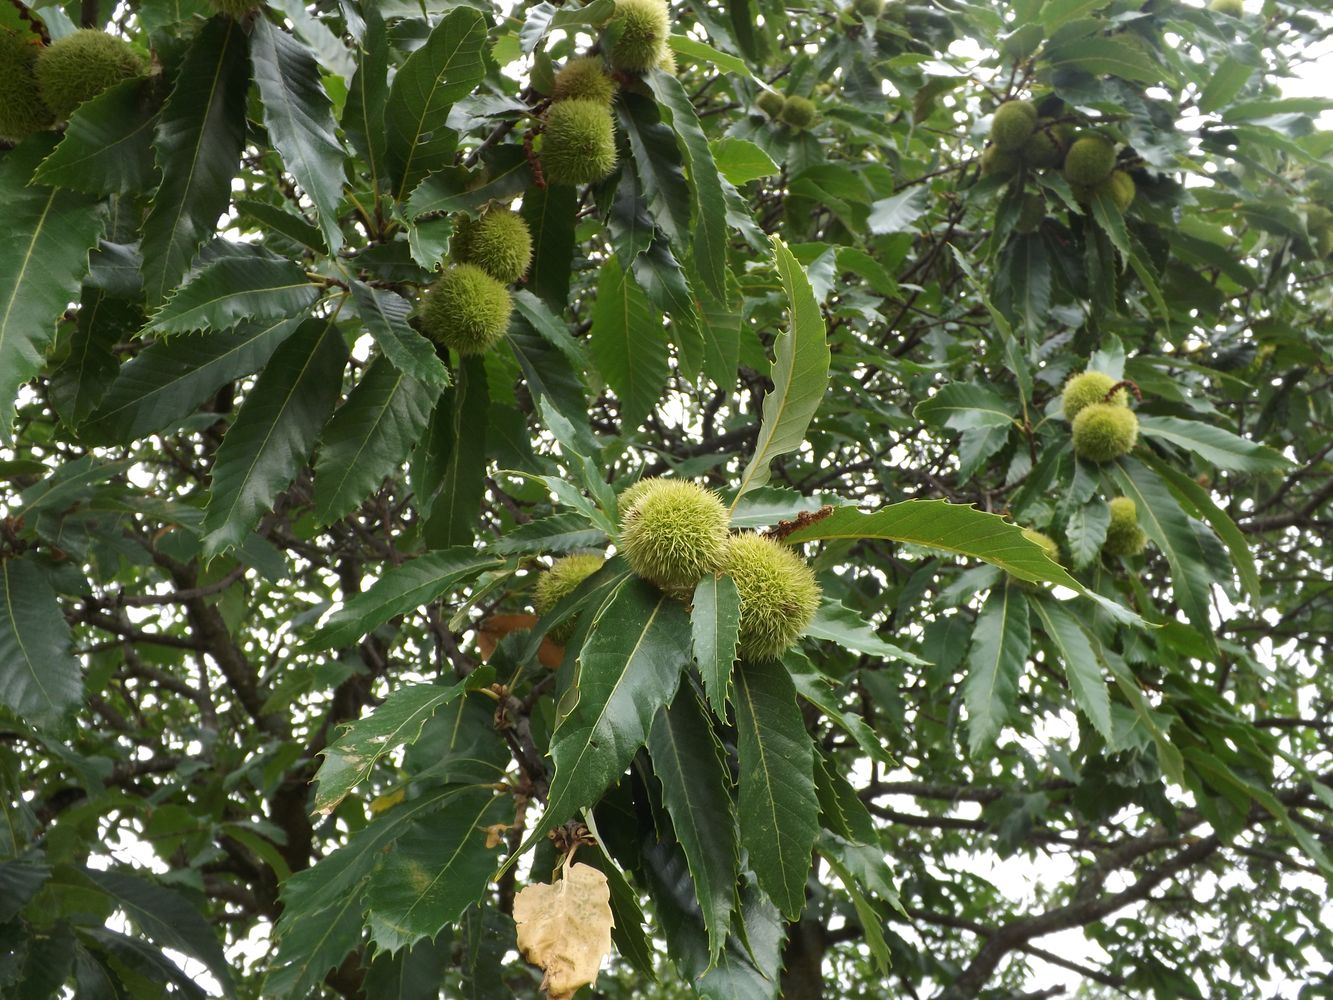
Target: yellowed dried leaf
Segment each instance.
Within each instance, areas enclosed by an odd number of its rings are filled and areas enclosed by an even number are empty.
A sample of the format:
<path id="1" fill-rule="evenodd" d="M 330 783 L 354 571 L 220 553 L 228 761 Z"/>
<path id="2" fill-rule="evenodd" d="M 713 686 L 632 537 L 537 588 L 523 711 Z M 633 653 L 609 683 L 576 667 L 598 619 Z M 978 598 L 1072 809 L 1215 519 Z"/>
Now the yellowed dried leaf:
<path id="1" fill-rule="evenodd" d="M 525 959 L 545 971 L 542 987 L 547 991 L 548 1000 L 569 1000 L 580 987 L 594 984 L 602 961 L 610 952 L 613 921 L 607 879 L 603 873 L 587 865 L 576 864 L 566 867 L 563 878 L 550 884 L 536 883 L 524 887 L 515 897 L 513 907 L 518 946 Z"/>

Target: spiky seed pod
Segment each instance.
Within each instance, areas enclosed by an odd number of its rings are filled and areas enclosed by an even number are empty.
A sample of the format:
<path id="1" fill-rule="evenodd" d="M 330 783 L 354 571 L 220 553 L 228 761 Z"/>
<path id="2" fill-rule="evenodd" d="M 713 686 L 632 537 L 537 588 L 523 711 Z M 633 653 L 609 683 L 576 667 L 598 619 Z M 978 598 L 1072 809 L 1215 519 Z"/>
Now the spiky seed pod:
<path id="1" fill-rule="evenodd" d="M 230 17 L 236 20 L 242 19 L 261 5 L 260 0 L 210 0 L 211 5 L 216 12 Z"/>
<path id="2" fill-rule="evenodd" d="M 1138 523 L 1135 501 L 1127 497 L 1118 497 L 1109 501 L 1110 521 L 1103 547 L 1103 552 L 1113 556 L 1133 556 L 1142 551 L 1146 544 L 1146 535 Z"/>
<path id="3" fill-rule="evenodd" d="M 676 53 L 668 46 L 663 46 L 663 51 L 656 64 L 656 69 L 673 76 L 677 74 L 677 66 Z"/>
<path id="4" fill-rule="evenodd" d="M 555 102 L 547 112 L 541 152 L 541 163 L 546 178 L 551 184 L 576 185 L 593 183 L 606 177 L 614 170 L 617 160 L 613 122 L 609 106 L 583 98 Z"/>
<path id="5" fill-rule="evenodd" d="M 795 551 L 773 539 L 752 533 L 733 536 L 728 542 L 722 568 L 735 582 L 740 598 L 739 654 L 744 660 L 778 657 L 806 631 L 819 605 L 821 593 L 813 573 Z"/>
<path id="6" fill-rule="evenodd" d="M 506 209 L 491 209 L 476 222 L 466 227 L 463 245 L 451 240 L 454 259 L 462 263 L 474 264 L 500 282 L 507 284 L 515 282 L 526 274 L 532 255 L 532 240 L 527 224 L 520 216 Z"/>
<path id="7" fill-rule="evenodd" d="M 604 556 L 591 554 L 574 554 L 557 559 L 550 568 L 539 577 L 534 591 L 533 602 L 538 615 L 545 615 L 561 600 L 574 592 L 581 583 L 604 565 Z M 575 614 L 567 617 L 547 633 L 556 642 L 565 643 L 576 629 L 579 615 Z"/>
<path id="8" fill-rule="evenodd" d="M 990 137 L 995 146 L 1006 152 L 1015 152 L 1021 150 L 1032 135 L 1036 127 L 1038 117 L 1035 108 L 1029 101 L 1013 100 L 1001 104 L 994 114 L 991 127 Z"/>
<path id="9" fill-rule="evenodd" d="M 35 67 L 41 48 L 40 39 L 33 33 L 22 34 L 0 28 L 0 139 L 16 142 L 53 124 L 54 116 L 41 97 Z"/>
<path id="10" fill-rule="evenodd" d="M 628 72 L 643 73 L 657 65 L 666 51 L 669 32 L 669 18 L 665 0 L 616 0 L 615 12 L 605 31 L 609 61 L 614 68 Z"/>
<path id="11" fill-rule="evenodd" d="M 1136 443 L 1138 431 L 1138 419 L 1134 411 L 1125 406 L 1103 403 L 1094 403 L 1083 408 L 1074 419 L 1072 426 L 1072 437 L 1075 453 L 1081 458 L 1097 463 L 1110 462 L 1128 454 Z"/>
<path id="12" fill-rule="evenodd" d="M 720 565 L 728 536 L 728 512 L 715 494 L 689 481 L 649 479 L 638 485 L 629 508 L 621 508 L 620 546 L 633 572 L 640 577 L 668 592 L 683 593 L 691 590 L 703 575 L 716 571 Z"/>
<path id="13" fill-rule="evenodd" d="M 1122 407 L 1128 405 L 1128 397 L 1125 388 L 1119 389 L 1109 401 L 1106 397 L 1117 381 L 1102 372 L 1089 370 L 1071 377 L 1066 384 L 1062 393 L 1063 414 L 1066 420 L 1072 421 L 1082 409 L 1091 404 L 1109 402 Z"/>
<path id="14" fill-rule="evenodd" d="M 618 496 L 617 503 L 622 523 L 625 523 L 634 516 L 635 507 L 639 499 L 647 492 L 653 489 L 653 484 L 660 481 L 656 478 L 647 478 L 638 481 L 625 488 Z"/>
<path id="15" fill-rule="evenodd" d="M 1136 186 L 1130 174 L 1122 170 L 1114 170 L 1108 179 L 1103 183 L 1102 188 L 1112 199 L 1122 213 L 1128 210 L 1136 195 Z"/>
<path id="16" fill-rule="evenodd" d="M 1005 151 L 994 145 L 989 145 L 983 152 L 981 158 L 981 167 L 983 175 L 992 175 L 1002 178 L 1011 177 L 1017 172 L 1021 165 L 1020 153 Z"/>
<path id="17" fill-rule="evenodd" d="M 146 66 L 140 55 L 123 39 L 92 29 L 81 29 L 63 37 L 41 50 L 36 67 L 42 98 L 58 119 L 67 119 L 79 106 L 120 81 L 144 74 Z"/>
<path id="18" fill-rule="evenodd" d="M 608 106 L 615 96 L 616 85 L 610 76 L 606 73 L 601 59 L 594 57 L 579 57 L 570 60 L 555 76 L 552 92 L 553 100 L 589 100 Z"/>
<path id="19" fill-rule="evenodd" d="M 1019 210 L 1019 216 L 1014 228 L 1017 232 L 1026 234 L 1034 232 L 1040 227 L 1046 216 L 1046 205 L 1044 197 L 1037 193 L 1026 193 Z"/>
<path id="20" fill-rule="evenodd" d="M 1024 143 L 1021 152 L 1024 161 L 1028 166 L 1039 169 L 1051 169 L 1060 167 L 1064 157 L 1064 148 L 1057 136 L 1050 129 L 1038 129 Z"/>
<path id="21" fill-rule="evenodd" d="M 1098 135 L 1088 135 L 1074 141 L 1069 148 L 1064 161 L 1064 175 L 1071 184 L 1094 187 L 1100 184 L 1108 178 L 1115 166 L 1115 146 L 1108 140 Z"/>
<path id="22" fill-rule="evenodd" d="M 477 266 L 470 264 L 459 264 L 445 270 L 422 297 L 419 309 L 419 319 L 422 330 L 433 340 L 464 355 L 482 354 L 505 335 L 513 302 L 506 287 Z"/>
<path id="23" fill-rule="evenodd" d="M 1212 11 L 1237 18 L 1243 16 L 1244 12 L 1243 0 L 1212 0 L 1208 8 Z"/>
<path id="24" fill-rule="evenodd" d="M 786 103 L 785 97 L 775 91 L 761 90 L 756 99 L 756 107 L 770 118 L 776 119 L 780 116 Z"/>
<path id="25" fill-rule="evenodd" d="M 815 104 L 810 99 L 797 95 L 786 96 L 779 120 L 795 130 L 803 130 L 808 128 L 814 123 L 817 112 Z"/>
<path id="26" fill-rule="evenodd" d="M 1022 535 L 1029 540 L 1039 545 L 1050 559 L 1056 563 L 1060 563 L 1060 550 L 1058 545 L 1049 535 L 1031 528 L 1022 528 Z"/>

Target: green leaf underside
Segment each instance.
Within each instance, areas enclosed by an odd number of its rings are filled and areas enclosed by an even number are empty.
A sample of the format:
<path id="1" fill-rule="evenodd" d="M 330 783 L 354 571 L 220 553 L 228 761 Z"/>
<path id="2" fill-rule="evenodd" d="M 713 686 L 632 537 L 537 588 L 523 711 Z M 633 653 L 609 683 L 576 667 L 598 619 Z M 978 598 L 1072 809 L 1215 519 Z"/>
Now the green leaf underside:
<path id="1" fill-rule="evenodd" d="M 312 636 L 308 645 L 313 649 L 338 648 L 355 642 L 364 635 L 392 618 L 437 599 L 465 580 L 500 564 L 500 559 L 479 553 L 470 546 L 428 553 L 385 572 L 381 578 L 332 614 Z"/>
<path id="2" fill-rule="evenodd" d="M 777 337 L 772 374 L 774 388 L 764 398 L 762 408 L 763 420 L 752 458 L 744 470 L 735 500 L 770 481 L 772 459 L 799 450 L 811 420 L 823 399 L 828 382 L 830 358 L 823 318 L 805 273 L 788 248 L 778 237 L 772 237 L 774 260 L 790 309 L 789 327 Z"/>

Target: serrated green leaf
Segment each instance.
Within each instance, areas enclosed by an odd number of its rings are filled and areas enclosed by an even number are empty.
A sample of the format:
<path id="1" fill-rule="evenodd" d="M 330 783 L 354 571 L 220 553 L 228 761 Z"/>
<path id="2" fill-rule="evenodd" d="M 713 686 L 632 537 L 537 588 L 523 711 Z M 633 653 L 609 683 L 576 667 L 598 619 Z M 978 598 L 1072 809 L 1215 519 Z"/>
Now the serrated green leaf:
<path id="1" fill-rule="evenodd" d="M 770 464 L 774 458 L 798 450 L 804 440 L 806 431 L 823 398 L 828 384 L 830 357 L 823 318 L 805 273 L 782 239 L 771 237 L 775 264 L 787 298 L 790 312 L 789 327 L 778 335 L 774 348 L 775 358 L 772 368 L 773 389 L 765 395 L 762 406 L 763 421 L 752 458 L 742 474 L 741 484 L 732 505 L 748 492 L 767 483 L 771 474 Z"/>
<path id="2" fill-rule="evenodd" d="M 268 321 L 304 314 L 320 296 L 319 287 L 311 282 L 299 265 L 291 261 L 261 257 L 234 257 L 219 259 L 205 267 L 172 294 L 156 312 L 143 334 L 171 334 L 204 330 L 220 332 L 230 330 L 247 320 Z"/>
<path id="3" fill-rule="evenodd" d="M 732 671 L 737 658 L 740 612 L 740 599 L 735 583 L 730 577 L 708 575 L 701 579 L 694 591 L 691 613 L 692 647 L 709 703 L 720 718 L 725 718 Z"/>
<path id="4" fill-rule="evenodd" d="M 456 385 L 442 398 L 432 423 L 430 442 L 435 451 L 431 465 L 439 471 L 439 482 L 429 484 L 429 512 L 424 521 L 423 534 L 426 544 L 433 548 L 466 544 L 474 537 L 484 492 L 487 467 L 487 420 L 489 409 L 488 385 L 483 360 L 474 357 L 465 359 L 456 374 Z"/>
<path id="5" fill-rule="evenodd" d="M 349 793 L 368 777 L 383 756 L 406 744 L 415 743 L 427 721 L 441 708 L 477 686 L 466 679 L 454 684 L 411 684 L 392 693 L 375 711 L 345 728 L 343 734 L 321 751 L 324 758 L 315 776 L 315 812 L 327 817 Z"/>
<path id="6" fill-rule="evenodd" d="M 360 153 L 369 171 L 372 190 L 379 192 L 387 169 L 385 147 L 384 111 L 388 96 L 389 45 L 383 16 L 378 5 L 371 4 L 361 9 L 366 28 L 357 45 L 357 68 L 351 79 L 341 118 L 342 127 L 353 149 Z"/>
<path id="7" fill-rule="evenodd" d="M 1020 528 L 999 516 L 942 500 L 907 500 L 867 514 L 852 507 L 839 507 L 829 516 L 792 532 L 785 540 L 791 544 L 817 540 L 877 538 L 920 545 L 984 560 L 1027 582 L 1048 582 L 1068 587 L 1097 602 L 1119 621 L 1138 624 L 1142 620 L 1128 609 L 1086 588 L 1046 556 L 1040 546 L 1024 537 Z"/>
<path id="8" fill-rule="evenodd" d="M 490 551 L 502 554 L 538 553 L 547 552 L 569 552 L 582 549 L 604 548 L 608 540 L 606 533 L 599 528 L 590 526 L 584 515 L 572 513 L 559 513 L 518 526 L 491 544 Z"/>
<path id="9" fill-rule="evenodd" d="M 416 221 L 422 217 L 461 212 L 475 212 L 491 201 L 506 203 L 533 186 L 532 169 L 525 151 L 520 146 L 503 146 L 496 150 L 483 175 L 475 175 L 460 167 L 440 170 L 426 177 L 412 192 L 408 200 L 407 215 Z M 480 176 L 485 176 L 484 183 L 475 183 Z"/>
<path id="10" fill-rule="evenodd" d="M 774 660 L 743 662 L 736 669 L 734 698 L 739 766 L 738 816 L 742 843 L 762 889 L 789 920 L 798 917 L 805 905 L 805 887 L 811 864 L 811 853 L 817 836 L 819 807 L 813 779 L 813 747 L 797 703 L 795 689 L 784 665 Z"/>
<path id="11" fill-rule="evenodd" d="M 391 618 L 435 600 L 459 584 L 483 571 L 501 565 L 498 558 L 478 552 L 469 545 L 458 548 L 428 553 L 389 570 L 365 591 L 354 597 L 327 618 L 323 624 L 312 636 L 307 645 L 312 649 L 339 648 L 353 643 Z"/>
<path id="12" fill-rule="evenodd" d="M 278 936 L 270 970 L 263 981 L 262 996 L 287 1000 L 300 1000 L 319 993 L 319 985 L 328 972 L 335 968 L 361 944 L 363 921 L 362 913 L 364 886 L 358 885 L 355 890 L 336 898 L 326 908 L 306 914 L 306 919 L 286 923 L 286 932 Z"/>
<path id="13" fill-rule="evenodd" d="M 578 198 L 577 188 L 569 185 L 557 185 L 544 188 L 529 188 L 524 194 L 521 215 L 532 234 L 533 254 L 526 285 L 558 315 L 563 313 L 568 296 L 574 247 L 575 215 Z"/>
<path id="14" fill-rule="evenodd" d="M 485 20 L 477 10 L 463 7 L 452 10 L 436 24 L 425 44 L 413 52 L 394 76 L 385 109 L 383 125 L 387 135 L 387 156 L 396 197 L 402 201 L 427 174 L 451 163 L 458 135 L 444 125 L 452 104 L 472 91 L 484 75 L 483 49 L 486 39 Z"/>
<path id="15" fill-rule="evenodd" d="M 622 774 L 637 750 L 645 744 L 654 717 L 673 697 L 691 658 L 688 621 L 683 606 L 643 581 L 629 576 L 620 581 L 599 609 L 577 663 L 577 702 L 558 722 L 552 736 L 550 753 L 555 768 L 545 811 L 532 828 L 527 842 L 509 863 L 553 827 L 568 820 L 580 809 L 591 805 Z"/>
<path id="16" fill-rule="evenodd" d="M 219 447 L 212 471 L 211 492 L 202 523 L 204 552 L 213 555 L 240 544 L 304 467 L 321 430 L 339 395 L 348 348 L 342 334 L 331 321 L 308 319 L 279 349 L 254 386 Z"/>
<path id="17" fill-rule="evenodd" d="M 914 416 L 929 423 L 961 431 L 969 429 L 999 427 L 1007 428 L 1015 426 L 1017 417 L 1015 405 L 1003 399 L 997 392 L 984 386 L 968 383 L 956 382 L 947 384 L 929 398 L 917 404 L 913 411 Z"/>
<path id="18" fill-rule="evenodd" d="M 384 855 L 371 874 L 366 893 L 367 923 L 374 946 L 392 953 L 424 939 L 433 939 L 439 932 L 454 923 L 467 907 L 479 901 L 486 891 L 494 865 L 495 849 L 487 847 L 487 827 L 513 820 L 513 802 L 484 789 L 464 789 L 439 816 L 429 817 L 396 839 L 393 850 Z"/>
<path id="19" fill-rule="evenodd" d="M 730 137 L 713 140 L 710 145 L 719 171 L 731 184 L 739 186 L 760 178 L 777 175 L 779 167 L 763 149 L 748 140 Z"/>
<path id="20" fill-rule="evenodd" d="M 1213 581 L 1208 562 L 1200 543 L 1186 515 L 1162 480 L 1154 473 L 1135 459 L 1127 457 L 1112 467 L 1111 472 L 1124 494 L 1134 500 L 1140 524 L 1149 538 L 1166 557 L 1171 569 L 1173 590 L 1177 602 L 1193 626 L 1212 645 L 1214 641 L 1209 611 Z"/>
<path id="21" fill-rule="evenodd" d="M 1110 522 L 1110 508 L 1101 498 L 1094 498 L 1087 503 L 1077 506 L 1066 524 L 1065 535 L 1068 542 L 1073 568 L 1082 569 L 1097 559 L 1105 541 Z"/>
<path id="22" fill-rule="evenodd" d="M 970 651 L 968 673 L 963 686 L 963 695 L 968 714 L 969 752 L 975 756 L 993 744 L 1015 708 L 1018 681 L 1026 663 L 1031 639 L 1027 598 L 1012 584 L 1007 582 L 994 588 L 977 618 Z"/>
<path id="23" fill-rule="evenodd" d="M 831 723 L 850 735 L 864 753 L 871 758 L 892 766 L 894 762 L 878 735 L 860 715 L 844 709 L 833 689 L 834 681 L 818 670 L 810 660 L 799 652 L 789 651 L 783 658 L 793 684 L 800 697 L 818 708 Z"/>
<path id="24" fill-rule="evenodd" d="M 1208 522 L 1230 552 L 1238 577 L 1249 594 L 1252 606 L 1261 607 L 1264 599 L 1257 566 L 1249 542 L 1234 522 L 1213 500 L 1209 493 L 1193 479 L 1156 457 L 1148 456 L 1143 459 L 1146 465 L 1162 477 L 1177 499 L 1192 515 Z"/>
<path id="25" fill-rule="evenodd" d="M 730 924 L 739 868 L 738 846 L 734 806 L 728 789 L 730 778 L 716 737 L 693 688 L 684 684 L 669 707 L 659 712 L 651 727 L 647 744 L 655 775 L 661 784 L 663 801 L 688 862 L 709 943 L 710 966 L 724 946 Z"/>
<path id="26" fill-rule="evenodd" d="M 260 369 L 302 322 L 298 316 L 265 323 L 244 324 L 232 332 L 187 335 L 152 344 L 125 365 L 105 393 L 96 411 L 85 423 L 82 433 L 99 441 L 128 442 L 172 427 L 223 385 Z"/>
<path id="27" fill-rule="evenodd" d="M 843 605 L 841 601 L 825 596 L 810 625 L 806 631 L 806 635 L 834 642 L 851 651 L 917 666 L 929 666 L 928 662 L 916 655 L 880 638 L 876 631 L 856 612 Z"/>
<path id="28" fill-rule="evenodd" d="M 429 420 L 440 390 L 423 385 L 394 367 L 383 355 L 375 359 L 340 408 L 334 414 L 320 436 L 319 453 L 315 466 L 314 490 L 315 516 L 322 523 L 331 523 L 350 512 L 408 457 Z"/>
<path id="29" fill-rule="evenodd" d="M 653 240 L 645 251 L 634 258 L 632 268 L 635 280 L 653 306 L 670 318 L 669 330 L 677 347 L 679 367 L 685 379 L 696 379 L 704 361 L 705 344 L 698 302 L 683 268 L 672 253 L 667 241 L 659 237 Z"/>
<path id="30" fill-rule="evenodd" d="M 27 559 L 0 560 L 0 702 L 18 717 L 43 725 L 56 723 L 83 699 L 82 669 L 71 652 L 72 637 L 55 594 L 42 571 Z"/>
<path id="31" fill-rule="evenodd" d="M 681 153 L 675 133 L 663 123 L 657 106 L 640 95 L 624 92 L 615 103 L 615 110 L 631 151 L 633 165 L 654 219 L 676 246 L 690 246 L 693 199 L 685 176 Z"/>
<path id="32" fill-rule="evenodd" d="M 154 170 L 151 142 L 155 113 L 151 100 L 149 82 L 142 78 L 133 78 L 115 84 L 82 105 L 71 116 L 59 145 L 40 165 L 33 177 L 33 182 L 101 196 L 144 191 L 152 186 Z"/>
<path id="33" fill-rule="evenodd" d="M 527 8 L 523 25 L 518 32 L 521 50 L 525 53 L 533 52 L 550 31 L 559 29 L 582 28 L 589 26 L 599 26 L 609 19 L 615 12 L 614 0 L 591 0 L 586 4 L 560 6 L 544 0 Z"/>
<path id="34" fill-rule="evenodd" d="M 356 310 L 382 352 L 398 369 L 424 384 L 443 390 L 450 385 L 449 373 L 430 341 L 413 329 L 406 320 L 412 308 L 410 303 L 400 295 L 385 289 L 375 289 L 359 281 L 351 281 L 350 285 Z"/>
<path id="35" fill-rule="evenodd" d="M 717 167 L 697 113 L 683 85 L 673 74 L 654 69 L 645 77 L 661 107 L 665 110 L 680 141 L 686 164 L 695 207 L 692 238 L 690 242 L 692 259 L 704 289 L 715 299 L 726 297 L 727 246 L 726 203 Z"/>
<path id="36" fill-rule="evenodd" d="M 175 891 L 124 872 L 85 869 L 84 874 L 103 890 L 143 933 L 160 946 L 178 951 L 204 964 L 221 985 L 226 996 L 235 996 L 235 989 L 230 972 L 230 966 L 215 932 L 203 915 L 183 896 Z"/>
<path id="37" fill-rule="evenodd" d="M 883 920 L 870 902 L 861 891 L 852 874 L 835 854 L 825 858 L 833 872 L 837 875 L 851 899 L 865 938 L 866 945 L 879 970 L 883 973 L 888 971 L 892 964 L 891 954 L 883 930 Z"/>
<path id="38" fill-rule="evenodd" d="M 1098 77 L 1106 75 L 1117 76 L 1125 80 L 1151 85 L 1161 82 L 1165 74 L 1144 51 L 1109 37 L 1097 36 L 1080 38 L 1056 44 L 1054 38 L 1042 52 L 1044 61 L 1054 70 L 1072 70 Z"/>
<path id="39" fill-rule="evenodd" d="M 212 18 L 197 35 L 186 54 L 156 128 L 154 146 L 162 179 L 143 226 L 142 241 L 144 285 L 150 307 L 161 302 L 187 271 L 200 244 L 214 234 L 217 221 L 226 210 L 231 197 L 231 182 L 238 167 L 246 129 L 246 99 L 249 81 L 249 62 L 245 34 L 240 24 L 228 17 Z"/>
<path id="40" fill-rule="evenodd" d="M 668 365 L 668 350 L 662 324 L 643 292 L 613 257 L 608 257 L 599 274 L 589 342 L 591 358 L 619 399 L 622 428 L 627 434 L 637 429 L 656 405 L 666 384 Z"/>
<path id="41" fill-rule="evenodd" d="M 262 101 L 264 123 L 270 139 L 293 178 L 313 203 L 328 251 L 335 253 L 342 247 L 343 237 L 338 218 L 344 180 L 344 150 L 337 138 L 329 97 L 324 90 L 317 64 L 307 48 L 268 19 L 256 18 L 251 39 L 253 73 Z"/>
<path id="42" fill-rule="evenodd" d="M 39 135 L 0 159 L 0 215 L 5 221 L 5 238 L 0 243 L 0 440 L 10 441 L 18 389 L 42 368 L 44 352 L 54 336 L 56 321 L 71 300 L 77 298 L 81 279 L 88 269 L 89 252 L 96 246 L 105 226 L 105 215 L 90 196 L 51 188 L 27 186 L 35 166 L 50 151 L 53 138 Z"/>
<path id="43" fill-rule="evenodd" d="M 1109 695 L 1100 659 L 1096 653 L 1090 638 L 1079 621 L 1062 606 L 1051 600 L 1040 598 L 1029 602 L 1042 622 L 1043 629 L 1054 644 L 1064 664 L 1066 676 L 1076 704 L 1102 736 L 1109 741 L 1114 737 Z"/>
<path id="44" fill-rule="evenodd" d="M 1214 424 L 1167 416 L 1141 415 L 1139 421 L 1140 431 L 1144 437 L 1166 441 L 1193 452 L 1204 461 L 1228 471 L 1259 474 L 1280 471 L 1290 468 L 1291 462 L 1279 452 L 1265 445 L 1244 439 Z"/>

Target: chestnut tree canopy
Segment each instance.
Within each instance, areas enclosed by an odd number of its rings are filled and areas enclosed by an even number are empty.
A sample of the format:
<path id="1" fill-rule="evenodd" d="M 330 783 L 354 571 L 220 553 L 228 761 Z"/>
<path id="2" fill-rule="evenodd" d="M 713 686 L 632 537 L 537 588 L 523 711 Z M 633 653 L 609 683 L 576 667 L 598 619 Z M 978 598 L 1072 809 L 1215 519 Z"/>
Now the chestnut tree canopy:
<path id="1" fill-rule="evenodd" d="M 1148 997 L 1329 997 L 1333 861 L 1333 319 L 1333 101 L 1313 86 L 1333 28 L 1328 1 L 978 0 L 0 0 L 0 995 L 22 998 L 493 998 Z"/>

